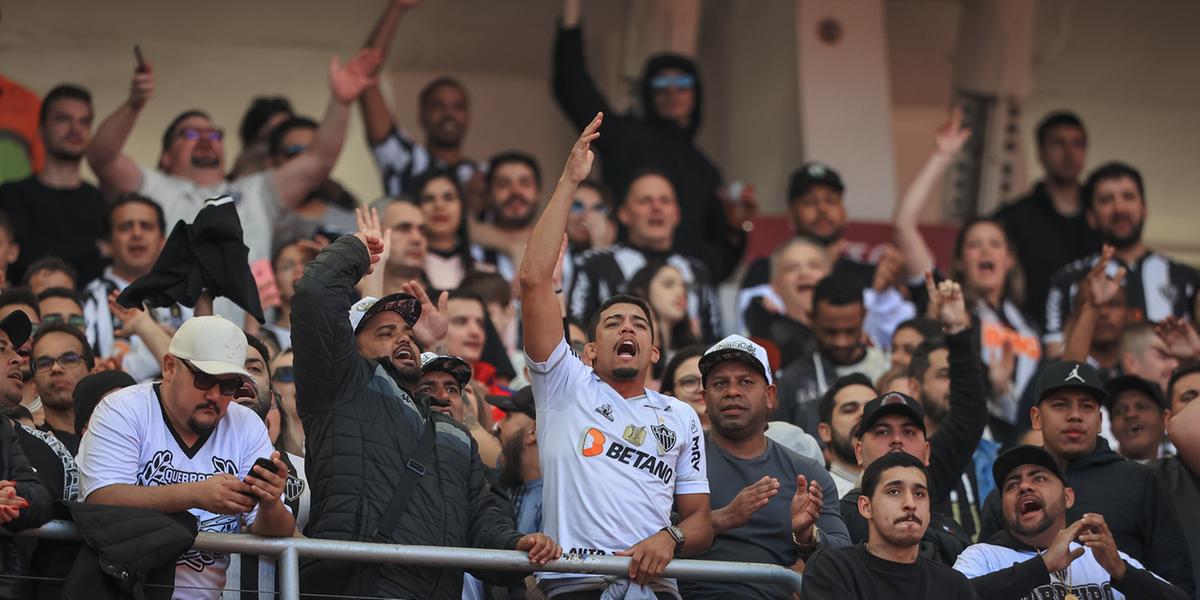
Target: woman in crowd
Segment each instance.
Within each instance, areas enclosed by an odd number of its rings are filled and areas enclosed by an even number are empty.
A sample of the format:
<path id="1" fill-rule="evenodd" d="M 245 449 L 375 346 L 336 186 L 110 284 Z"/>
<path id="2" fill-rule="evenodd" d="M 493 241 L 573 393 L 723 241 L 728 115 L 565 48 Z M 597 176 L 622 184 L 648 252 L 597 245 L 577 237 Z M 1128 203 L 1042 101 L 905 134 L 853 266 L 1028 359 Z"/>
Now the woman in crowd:
<path id="1" fill-rule="evenodd" d="M 674 396 L 692 406 L 699 416 L 702 427 L 707 431 L 709 424 L 703 390 L 703 382 L 699 367 L 699 360 L 707 348 L 700 344 L 693 344 L 680 349 L 671 358 L 666 364 L 659 392 L 666 395 Z"/>
<path id="2" fill-rule="evenodd" d="M 979 335 L 980 354 L 987 371 L 990 384 L 989 410 L 992 416 L 992 435 L 1007 439 L 1012 436 L 1022 393 L 1033 377 L 1043 353 L 1039 334 L 1032 320 L 1020 310 L 1023 291 L 1023 278 L 1012 242 L 1001 225 L 992 219 L 978 218 L 966 222 L 959 231 L 954 248 L 954 279 L 961 282 Z M 961 126 L 961 109 L 955 109 L 949 122 L 939 129 L 935 138 L 936 148 L 897 207 L 894 219 L 896 241 L 904 255 L 908 277 L 912 277 L 935 267 L 932 252 L 917 227 L 918 217 L 935 184 L 939 181 L 970 135 L 970 130 Z"/>
<path id="3" fill-rule="evenodd" d="M 659 365 L 666 364 L 675 351 L 699 341 L 698 323 L 688 317 L 688 290 L 682 274 L 677 268 L 663 261 L 651 261 L 631 278 L 629 285 L 629 293 L 647 299 L 655 314 L 654 331 L 661 354 Z"/>
<path id="4" fill-rule="evenodd" d="M 462 188 L 451 171 L 436 169 L 431 169 L 418 179 L 414 184 L 415 198 L 423 213 L 428 244 L 428 250 L 425 261 L 425 272 L 433 289 L 445 290 L 456 289 L 466 274 L 473 270 L 474 266 L 467 226 Z"/>

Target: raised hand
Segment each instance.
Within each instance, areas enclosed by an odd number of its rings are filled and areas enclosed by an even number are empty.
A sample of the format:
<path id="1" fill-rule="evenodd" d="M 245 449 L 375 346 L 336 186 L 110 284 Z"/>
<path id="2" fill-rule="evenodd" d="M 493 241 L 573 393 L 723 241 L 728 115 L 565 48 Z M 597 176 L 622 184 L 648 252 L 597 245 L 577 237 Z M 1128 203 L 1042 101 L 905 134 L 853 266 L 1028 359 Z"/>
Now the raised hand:
<path id="1" fill-rule="evenodd" d="M 748 522 L 755 512 L 766 506 L 770 499 L 777 495 L 781 485 L 778 480 L 769 476 L 764 476 L 759 480 L 744 487 L 727 506 L 712 512 L 712 517 L 716 528 L 723 531 L 743 526 Z"/>
<path id="2" fill-rule="evenodd" d="M 1086 513 L 1079 522 L 1085 527 L 1078 537 L 1080 543 L 1092 549 L 1092 554 L 1098 564 L 1108 572 L 1114 581 L 1120 581 L 1125 574 L 1127 565 L 1124 560 L 1120 557 L 1117 546 L 1111 532 L 1102 515 L 1095 513 Z"/>
<path id="3" fill-rule="evenodd" d="M 754 218 L 758 212 L 759 205 L 755 188 L 753 184 L 745 184 L 736 198 L 732 196 L 728 187 L 721 187 L 716 190 L 716 194 L 721 201 L 728 222 L 731 227 L 738 230 L 742 229 L 742 224 Z"/>
<path id="4" fill-rule="evenodd" d="M 155 87 L 155 81 L 152 67 L 149 62 L 145 62 L 145 69 L 136 71 L 131 83 L 130 94 L 127 102 L 135 109 L 140 110 L 149 101 L 153 94 Z"/>
<path id="5" fill-rule="evenodd" d="M 969 327 L 970 321 L 961 287 L 958 283 L 947 279 L 935 285 L 932 273 L 926 272 L 926 287 L 929 298 L 928 316 L 942 323 L 944 332 L 951 335 L 961 332 Z"/>
<path id="6" fill-rule="evenodd" d="M 115 302 L 120 293 L 115 290 L 109 294 L 108 301 L 108 305 L 111 312 L 122 324 L 122 327 L 113 333 L 118 337 L 131 337 L 137 334 L 140 328 L 146 325 L 146 321 L 153 321 L 146 311 L 137 307 L 127 308 Z"/>
<path id="7" fill-rule="evenodd" d="M 332 93 L 337 100 L 345 104 L 355 101 L 366 88 L 377 83 L 377 78 L 373 74 L 381 61 L 381 53 L 378 49 L 364 48 L 359 51 L 356 56 L 343 66 L 337 56 L 332 57 L 329 72 L 330 88 Z"/>
<path id="8" fill-rule="evenodd" d="M 1080 288 L 1089 303 L 1094 307 L 1098 308 L 1107 304 L 1117 297 L 1117 294 L 1122 293 L 1123 283 L 1126 271 L 1125 267 L 1118 267 L 1110 277 L 1109 267 L 1115 252 L 1114 248 L 1109 245 L 1105 245 L 1102 250 L 1100 258 L 1087 275 L 1085 285 Z"/>
<path id="9" fill-rule="evenodd" d="M 377 236 L 371 235 L 364 231 L 359 231 L 352 234 L 364 244 L 369 254 L 369 265 L 367 270 L 367 274 L 374 273 L 374 265 L 380 261 L 383 250 L 383 241 Z"/>
<path id="10" fill-rule="evenodd" d="M 1172 355 L 1181 360 L 1190 360 L 1200 357 L 1200 337 L 1191 322 L 1184 318 L 1172 316 L 1154 326 L 1155 331 L 1165 343 Z"/>
<path id="11" fill-rule="evenodd" d="M 938 129 L 935 135 L 936 152 L 946 157 L 951 157 L 961 149 L 972 133 L 970 129 L 962 127 L 962 109 L 959 105 L 952 110 L 949 120 Z"/>
<path id="12" fill-rule="evenodd" d="M 881 292 L 891 287 L 897 287 L 904 269 L 904 257 L 895 247 L 888 244 L 884 249 L 877 262 L 872 287 L 876 291 Z"/>
<path id="13" fill-rule="evenodd" d="M 423 286 L 415 280 L 402 284 L 402 291 L 418 299 L 421 305 L 421 314 L 419 320 L 413 327 L 413 332 L 423 350 L 431 349 L 444 338 L 448 329 L 449 319 L 445 316 L 448 309 L 448 292 L 442 292 L 435 307 Z"/>
<path id="14" fill-rule="evenodd" d="M 598 113 L 585 128 L 573 146 L 571 150 L 563 172 L 563 178 L 576 185 L 588 177 L 590 173 L 595 154 L 591 149 L 591 143 L 599 137 L 599 129 L 603 119 L 603 113 Z"/>
<path id="15" fill-rule="evenodd" d="M 823 504 L 823 492 L 819 483 L 815 482 L 808 482 L 803 475 L 797 475 L 797 488 L 791 503 L 791 527 L 796 541 L 802 544 L 808 544 L 812 542 L 813 527 L 820 514 Z"/>
<path id="16" fill-rule="evenodd" d="M 583 226 L 587 230 L 589 239 L 591 244 L 591 249 L 596 250 L 606 248 L 614 243 L 616 235 L 616 228 L 606 215 L 595 211 L 590 211 L 583 217 Z"/>
<path id="17" fill-rule="evenodd" d="M 1082 547 L 1071 551 L 1070 544 L 1076 537 L 1084 525 L 1083 520 L 1076 522 L 1059 532 L 1051 544 L 1042 555 L 1042 559 L 1048 571 L 1060 571 L 1067 568 L 1073 561 L 1086 553 Z"/>
<path id="18" fill-rule="evenodd" d="M 988 375 L 994 395 L 1002 395 L 1011 390 L 1012 379 L 1016 364 L 1016 357 L 1012 341 L 1007 339 L 1002 344 L 1001 354 L 998 360 L 994 361 L 988 365 Z"/>

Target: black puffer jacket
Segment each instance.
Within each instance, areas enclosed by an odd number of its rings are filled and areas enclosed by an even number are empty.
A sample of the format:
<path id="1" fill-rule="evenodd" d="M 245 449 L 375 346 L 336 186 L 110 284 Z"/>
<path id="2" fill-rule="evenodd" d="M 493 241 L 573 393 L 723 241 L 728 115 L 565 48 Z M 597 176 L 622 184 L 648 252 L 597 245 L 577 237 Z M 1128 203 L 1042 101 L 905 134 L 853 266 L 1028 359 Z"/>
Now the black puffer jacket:
<path id="1" fill-rule="evenodd" d="M 369 256 L 364 245 L 354 236 L 344 236 L 329 246 L 307 267 L 293 297 L 293 343 L 297 381 L 297 406 L 307 436 L 307 475 L 311 488 L 311 515 L 304 534 L 316 538 L 369 541 L 404 472 L 406 461 L 414 452 L 429 417 L 434 419 L 436 434 L 434 467 L 419 479 L 404 516 L 389 541 L 399 544 L 513 549 L 519 537 L 501 497 L 490 491 L 474 440 L 463 427 L 417 403 L 397 385 L 389 360 L 369 360 L 359 355 L 348 315 L 353 298 L 353 286 L 367 270 Z M 344 566 L 307 560 L 303 567 L 302 591 L 410 598 L 457 599 L 462 595 L 462 570 L 357 564 Z"/>
<path id="2" fill-rule="evenodd" d="M 18 438 L 8 418 L 0 418 L 0 480 L 14 481 L 16 494 L 29 502 L 29 507 L 21 510 L 17 518 L 2 526 L 10 532 L 14 533 L 41 526 L 52 518 L 52 500 L 49 493 L 43 485 L 20 447 Z M 20 555 L 12 537 L 0 536 L 0 598 L 19 598 L 29 595 L 29 589 L 24 580 L 10 577 L 25 574 Z"/>

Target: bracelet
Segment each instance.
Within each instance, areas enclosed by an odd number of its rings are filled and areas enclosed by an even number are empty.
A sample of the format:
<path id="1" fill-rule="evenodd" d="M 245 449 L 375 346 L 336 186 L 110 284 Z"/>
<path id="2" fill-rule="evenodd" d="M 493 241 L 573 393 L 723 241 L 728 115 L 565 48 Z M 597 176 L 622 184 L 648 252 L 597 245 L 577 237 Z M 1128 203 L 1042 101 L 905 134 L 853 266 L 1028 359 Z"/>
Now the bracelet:
<path id="1" fill-rule="evenodd" d="M 562 288 L 558 288 L 560 289 L 555 290 L 555 294 L 559 294 L 563 293 L 563 289 Z"/>

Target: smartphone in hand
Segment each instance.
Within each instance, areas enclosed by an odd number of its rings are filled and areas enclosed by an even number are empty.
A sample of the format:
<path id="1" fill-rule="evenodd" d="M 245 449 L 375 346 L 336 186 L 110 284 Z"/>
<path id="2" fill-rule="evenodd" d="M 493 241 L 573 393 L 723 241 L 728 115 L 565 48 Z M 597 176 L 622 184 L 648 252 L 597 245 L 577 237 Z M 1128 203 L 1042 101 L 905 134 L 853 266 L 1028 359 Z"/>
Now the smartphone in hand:
<path id="1" fill-rule="evenodd" d="M 137 63 L 136 71 L 140 73 L 147 72 L 148 69 L 144 60 L 142 53 L 140 49 L 140 44 L 135 44 L 133 48 L 134 55 Z"/>

